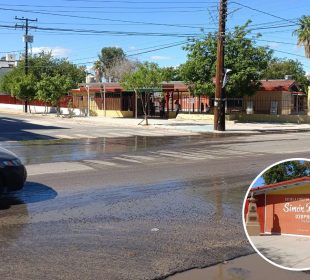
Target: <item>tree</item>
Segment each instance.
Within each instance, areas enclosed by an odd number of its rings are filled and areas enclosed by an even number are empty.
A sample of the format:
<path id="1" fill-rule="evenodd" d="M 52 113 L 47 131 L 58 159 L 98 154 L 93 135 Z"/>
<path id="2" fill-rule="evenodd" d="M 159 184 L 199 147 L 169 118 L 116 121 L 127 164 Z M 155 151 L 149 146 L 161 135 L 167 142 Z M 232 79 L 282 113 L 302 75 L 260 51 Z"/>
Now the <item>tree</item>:
<path id="1" fill-rule="evenodd" d="M 138 68 L 139 64 L 141 64 L 140 62 L 127 59 L 128 58 L 124 58 L 124 59 L 119 61 L 109 69 L 109 75 L 114 78 L 112 79 L 115 81 L 120 81 L 126 75 L 135 72 Z"/>
<path id="2" fill-rule="evenodd" d="M 259 80 L 264 69 L 265 70 L 271 57 L 272 53 L 268 48 L 255 46 L 255 39 L 250 39 L 246 37 L 250 31 L 248 28 L 250 21 L 242 26 L 236 26 L 232 32 L 228 32 L 225 37 L 225 56 L 224 67 L 232 70 L 229 81 L 225 88 L 226 93 L 230 96 L 241 96 L 254 94 L 260 86 Z M 203 39 L 195 39 L 190 41 L 185 48 L 188 53 L 186 63 L 180 66 L 180 71 L 182 79 L 187 83 L 191 92 L 196 95 L 205 94 L 213 97 L 215 90 L 215 86 L 213 80 L 215 76 L 217 53 L 217 33 L 210 33 Z"/>
<path id="3" fill-rule="evenodd" d="M 174 67 L 163 67 L 162 69 L 161 67 L 162 77 L 163 81 L 169 82 L 170 81 L 177 81 L 181 80 L 181 78 L 179 74 L 179 69 Z"/>
<path id="4" fill-rule="evenodd" d="M 304 47 L 305 55 L 308 58 L 310 58 L 310 16 L 302 16 L 299 20 L 299 28 L 294 31 L 293 34 L 296 35 L 297 35 L 297 44 Z"/>
<path id="5" fill-rule="evenodd" d="M 265 182 L 265 184 L 271 184 L 280 182 L 310 175 L 310 162 L 304 161 L 288 161 L 279 164 L 272 167 L 263 174 L 263 178 Z"/>
<path id="6" fill-rule="evenodd" d="M 41 80 L 36 83 L 36 99 L 44 101 L 49 103 L 53 106 L 57 106 L 57 111 L 58 115 L 60 113 L 60 109 L 59 102 L 62 96 L 64 96 L 68 91 L 71 87 L 71 79 L 63 75 L 57 74 L 54 76 L 50 76 L 46 74 L 43 74 Z"/>
<path id="7" fill-rule="evenodd" d="M 148 109 L 149 99 L 150 93 L 162 86 L 161 85 L 162 79 L 163 81 L 161 70 L 157 64 L 153 63 L 146 62 L 139 65 L 136 71 L 125 75 L 121 81 L 121 85 L 127 90 L 132 90 L 135 92 L 136 96 L 140 98 L 142 103 L 143 113 L 144 111 L 145 121 L 146 125 L 148 125 L 148 117 L 147 119 L 148 114 L 147 109 Z"/>
<path id="8" fill-rule="evenodd" d="M 31 100 L 35 99 L 35 93 L 36 95 L 35 86 L 36 80 L 35 76 L 31 73 L 27 75 L 25 75 L 24 71 L 17 71 L 15 72 L 11 71 L 3 77 L 2 89 L 7 92 L 19 99 L 22 100 L 27 100 L 31 101 Z"/>
<path id="9" fill-rule="evenodd" d="M 85 77 L 85 67 L 78 67 L 64 59 L 59 59 L 52 57 L 51 53 L 45 53 L 43 52 L 35 56 L 29 57 L 29 68 L 27 77 L 24 73 L 25 61 L 21 61 L 18 66 L 13 69 L 1 78 L 0 87 L 3 91 L 7 92 L 21 100 L 28 100 L 39 99 L 46 102 L 54 101 L 56 97 L 49 96 L 52 95 L 56 95 L 60 94 L 64 95 L 67 93 L 68 89 L 76 87 L 78 83 L 83 81 Z M 42 81 L 47 87 L 48 85 L 47 80 L 55 82 L 58 78 L 59 82 L 64 84 L 67 91 L 60 90 L 58 93 L 45 90 L 50 94 L 42 94 L 42 91 L 39 94 L 38 89 L 42 90 L 42 84 L 38 88 L 38 84 Z"/>
<path id="10" fill-rule="evenodd" d="M 113 47 L 106 47 L 101 49 L 101 53 L 98 57 L 99 59 L 95 62 L 94 67 L 98 74 L 102 74 L 107 82 L 113 82 L 119 77 L 115 77 L 111 71 L 114 67 L 122 62 L 125 58 L 126 57 L 124 52 L 121 48 Z"/>
<path id="11" fill-rule="evenodd" d="M 298 60 L 288 59 L 273 58 L 268 64 L 267 68 L 266 69 L 262 74 L 262 78 L 267 79 L 282 79 L 287 75 L 292 75 L 293 79 L 297 81 L 304 91 L 308 91 L 307 90 L 309 83 L 309 82 L 305 76 L 305 72 L 302 65 Z"/>

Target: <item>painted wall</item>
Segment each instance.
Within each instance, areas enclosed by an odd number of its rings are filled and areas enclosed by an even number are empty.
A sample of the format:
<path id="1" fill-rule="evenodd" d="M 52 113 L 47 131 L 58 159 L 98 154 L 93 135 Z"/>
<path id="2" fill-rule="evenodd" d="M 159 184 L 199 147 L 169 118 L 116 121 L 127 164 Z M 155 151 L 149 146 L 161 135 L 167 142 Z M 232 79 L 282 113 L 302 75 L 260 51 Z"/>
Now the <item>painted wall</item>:
<path id="1" fill-rule="evenodd" d="M 257 196 L 257 206 L 260 224 L 262 229 L 262 232 L 276 234 L 288 234 L 305 235 L 310 236 L 310 185 L 305 185 L 305 186 L 271 192 L 266 194 L 266 207 L 265 204 L 265 196 L 263 195 Z"/>
<path id="2" fill-rule="evenodd" d="M 230 120 L 234 120 L 242 122 L 265 122 L 286 123 L 310 123 L 310 116 L 306 115 L 280 115 L 260 114 L 253 114 L 249 115 L 241 113 L 235 113 L 230 115 Z"/>
<path id="3" fill-rule="evenodd" d="M 126 118 L 131 118 L 133 117 L 133 113 L 132 111 L 128 111 L 112 110 L 105 110 L 107 111 L 102 110 L 98 110 L 94 113 L 98 116 L 115 117 Z"/>
<path id="4" fill-rule="evenodd" d="M 23 112 L 24 108 L 24 105 L 16 104 L 1 104 L 0 102 L 0 108 L 5 109 L 7 109 L 19 112 Z M 60 107 L 61 114 L 69 114 L 81 116 L 79 115 L 84 115 L 86 114 L 79 109 L 77 108 L 72 109 Z M 39 113 L 43 114 L 45 111 L 45 106 L 39 106 L 31 105 L 30 108 L 32 113 Z M 56 111 L 55 107 L 47 107 L 47 112 L 50 113 L 56 113 Z"/>

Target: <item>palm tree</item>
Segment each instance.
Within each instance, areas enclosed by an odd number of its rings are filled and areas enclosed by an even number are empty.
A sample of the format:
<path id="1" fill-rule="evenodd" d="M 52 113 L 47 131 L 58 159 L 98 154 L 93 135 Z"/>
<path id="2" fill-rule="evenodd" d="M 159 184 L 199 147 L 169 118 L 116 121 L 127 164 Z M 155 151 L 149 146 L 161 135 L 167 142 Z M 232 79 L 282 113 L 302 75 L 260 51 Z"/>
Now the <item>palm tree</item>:
<path id="1" fill-rule="evenodd" d="M 94 70 L 95 70 L 96 81 L 97 81 L 101 82 L 103 74 L 103 69 L 102 64 L 100 60 L 99 60 L 95 61 L 95 62 L 92 68 Z"/>
<path id="2" fill-rule="evenodd" d="M 305 56 L 308 58 L 310 58 L 310 16 L 302 16 L 299 20 L 299 28 L 294 31 L 293 34 L 298 36 L 297 42 L 299 46 L 303 46 L 305 51 Z"/>

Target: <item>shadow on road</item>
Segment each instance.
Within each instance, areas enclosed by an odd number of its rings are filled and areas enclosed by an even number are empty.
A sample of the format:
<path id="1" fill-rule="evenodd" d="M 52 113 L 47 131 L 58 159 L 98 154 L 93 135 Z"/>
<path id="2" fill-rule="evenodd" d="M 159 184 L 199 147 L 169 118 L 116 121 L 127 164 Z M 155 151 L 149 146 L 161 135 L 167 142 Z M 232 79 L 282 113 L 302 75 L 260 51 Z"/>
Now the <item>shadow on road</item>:
<path id="1" fill-rule="evenodd" d="M 51 188 L 45 185 L 33 182 L 26 182 L 26 183 L 23 189 L 19 191 L 10 193 L 3 195 L 0 199 L 0 210 L 2 210 L 10 208 L 10 206 L 14 205 L 27 204 L 39 202 L 53 199 L 57 196 L 57 192 L 55 191 Z"/>
<path id="2" fill-rule="evenodd" d="M 57 139 L 51 136 L 41 135 L 42 134 L 26 131 L 29 130 L 39 130 L 66 129 L 68 128 L 53 126 L 46 126 L 37 124 L 33 124 L 23 120 L 19 119 L 4 117 L 0 117 L 0 129 L 1 133 L 0 137 L 0 141 L 13 141 L 24 140 L 51 139 Z"/>

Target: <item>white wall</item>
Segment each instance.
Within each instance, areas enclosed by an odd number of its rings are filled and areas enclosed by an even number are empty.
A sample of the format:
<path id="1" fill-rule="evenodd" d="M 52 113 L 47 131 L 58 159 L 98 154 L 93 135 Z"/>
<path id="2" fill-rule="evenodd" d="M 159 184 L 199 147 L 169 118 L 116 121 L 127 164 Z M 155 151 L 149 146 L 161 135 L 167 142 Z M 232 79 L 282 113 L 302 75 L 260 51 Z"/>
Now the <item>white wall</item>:
<path id="1" fill-rule="evenodd" d="M 24 109 L 24 105 L 10 104 L 4 104 L 0 103 L 0 109 L 10 109 L 8 110 L 18 111 L 22 112 Z M 64 115 L 70 114 L 69 110 L 70 110 L 72 115 L 78 115 L 76 116 L 85 115 L 85 113 L 81 112 L 81 110 L 76 108 L 72 109 L 65 108 L 61 107 L 60 110 L 61 110 L 61 114 L 66 114 Z M 38 106 L 30 105 L 31 113 L 44 113 L 46 108 L 44 107 L 46 106 Z M 47 107 L 47 113 L 56 113 L 56 108 L 54 107 Z"/>

